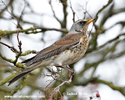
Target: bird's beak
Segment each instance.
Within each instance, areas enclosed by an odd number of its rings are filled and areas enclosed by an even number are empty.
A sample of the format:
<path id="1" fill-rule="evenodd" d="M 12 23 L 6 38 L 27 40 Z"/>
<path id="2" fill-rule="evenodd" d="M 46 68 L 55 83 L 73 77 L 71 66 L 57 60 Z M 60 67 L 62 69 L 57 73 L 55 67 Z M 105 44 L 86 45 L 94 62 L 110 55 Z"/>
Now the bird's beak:
<path id="1" fill-rule="evenodd" d="M 96 19 L 90 19 L 92 20 L 88 20 L 86 23 L 88 24 L 95 20 Z"/>

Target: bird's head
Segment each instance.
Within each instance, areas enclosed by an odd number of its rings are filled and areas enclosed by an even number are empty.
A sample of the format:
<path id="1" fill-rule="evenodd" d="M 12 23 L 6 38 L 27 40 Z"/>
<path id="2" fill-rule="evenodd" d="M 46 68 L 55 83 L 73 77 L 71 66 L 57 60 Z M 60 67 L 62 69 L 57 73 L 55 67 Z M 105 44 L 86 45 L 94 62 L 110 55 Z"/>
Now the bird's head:
<path id="1" fill-rule="evenodd" d="M 73 34 L 81 32 L 86 33 L 87 33 L 88 25 L 93 21 L 95 20 L 93 19 L 89 20 L 81 19 L 79 20 L 78 20 L 74 23 L 73 24 L 69 32 L 69 34 Z"/>

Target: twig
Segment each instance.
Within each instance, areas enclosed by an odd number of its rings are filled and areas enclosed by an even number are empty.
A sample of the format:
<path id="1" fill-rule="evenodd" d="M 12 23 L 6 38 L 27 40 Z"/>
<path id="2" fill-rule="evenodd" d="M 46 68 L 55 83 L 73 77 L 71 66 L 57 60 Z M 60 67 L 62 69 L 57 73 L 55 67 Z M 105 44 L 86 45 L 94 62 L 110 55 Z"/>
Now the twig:
<path id="1" fill-rule="evenodd" d="M 2 55 L 0 51 L 0 57 L 4 60 L 9 62 L 12 63 L 15 61 L 11 59 L 9 59 L 7 58 Z"/>
<path id="2" fill-rule="evenodd" d="M 54 80 L 51 80 L 49 84 L 46 84 L 48 85 L 44 88 L 46 88 L 56 79 L 52 79 Z"/>
<path id="3" fill-rule="evenodd" d="M 10 5 L 12 4 L 13 0 L 9 0 L 11 1 L 6 5 L 4 9 L 1 10 L 0 14 L 2 14 L 9 6 Z M 1 0 L 2 4 L 4 2 Z M 5 4 L 4 3 L 4 5 L 5 5 Z"/>
<path id="4" fill-rule="evenodd" d="M 21 29 L 23 29 L 22 26 L 20 26 L 19 22 L 20 22 L 23 14 L 26 6 L 26 1 L 24 0 L 25 1 L 24 5 L 25 3 L 25 5 L 22 11 L 17 23 L 17 27 L 19 27 Z"/>
<path id="5" fill-rule="evenodd" d="M 67 0 L 60 0 L 61 4 L 62 2 L 63 8 L 63 14 L 64 14 L 62 23 L 59 24 L 61 24 L 61 28 L 66 28 L 67 18 L 68 13 L 67 12 Z M 64 35 L 63 33 L 62 37 Z"/>
<path id="6" fill-rule="evenodd" d="M 22 52 L 20 56 L 25 56 L 32 53 L 33 54 L 37 54 L 38 52 L 34 50 L 27 50 L 29 51 L 25 51 L 23 54 Z"/>
<path id="7" fill-rule="evenodd" d="M 54 16 L 59 23 L 61 24 L 61 22 L 57 17 L 55 14 L 55 12 L 52 5 L 52 1 L 50 0 L 49 5 L 50 3 L 51 9 L 52 11 Z"/>
<path id="8" fill-rule="evenodd" d="M 47 97 L 52 98 L 56 98 L 53 100 L 57 100 L 57 92 L 59 92 L 61 96 L 60 98 L 62 98 L 62 96 L 59 90 L 61 86 L 65 84 L 66 82 L 68 84 L 72 82 L 72 75 L 71 75 L 69 80 L 68 81 L 64 81 L 59 85 L 55 88 L 53 89 L 49 96 L 47 94 Z M 47 90 L 46 88 L 45 90 Z"/>
<path id="9" fill-rule="evenodd" d="M 72 11 L 73 15 L 73 19 L 72 19 L 74 23 L 75 21 L 75 13 L 72 7 L 71 0 L 70 1 L 70 7 Z"/>
<path id="10" fill-rule="evenodd" d="M 1 0 L 2 2 L 6 7 L 7 12 L 9 13 L 14 19 L 17 20 L 17 22 L 18 22 L 17 18 L 10 13 L 8 9 L 8 6 L 5 4 L 3 0 Z M 19 24 L 19 26 L 22 26 Z M 21 27 L 20 27 L 21 28 Z"/>
<path id="11" fill-rule="evenodd" d="M 84 20 L 86 18 L 87 8 L 88 1 L 87 3 L 86 1 L 86 5 L 84 15 Z"/>
<path id="12" fill-rule="evenodd" d="M 72 75 L 71 75 L 69 80 L 68 81 L 64 81 L 53 90 L 57 92 L 58 92 L 61 86 L 65 84 L 65 83 L 69 83 L 68 84 L 72 82 Z"/>
<path id="13" fill-rule="evenodd" d="M 90 18 L 94 18 L 88 13 L 87 6 L 87 5 L 89 1 L 87 2 L 86 3 L 86 9 L 85 10 L 87 14 L 88 14 Z"/>
<path id="14" fill-rule="evenodd" d="M 21 48 L 22 44 L 22 43 L 19 39 L 19 28 L 17 34 L 17 38 L 18 44 L 19 52 L 16 56 L 16 58 L 14 62 L 15 66 L 16 64 L 16 63 L 22 52 L 22 46 Z M 22 11 L 20 16 L 17 22 L 18 24 L 17 23 L 17 28 L 20 27 L 20 29 L 23 29 L 20 25 L 19 23 L 25 9 L 26 5 L 25 5 L 23 10 Z"/>
<path id="15" fill-rule="evenodd" d="M 120 38 L 120 36 L 125 36 L 125 33 L 121 33 L 123 34 L 120 34 L 116 37 L 110 40 L 104 44 L 97 48 L 97 50 L 101 49 L 102 48 L 108 44 Z"/>
<path id="16" fill-rule="evenodd" d="M 17 39 L 19 50 L 18 55 L 17 53 L 16 58 L 14 62 L 13 62 L 14 64 L 15 66 L 18 59 L 22 52 L 21 44 L 22 46 L 22 44 L 20 40 L 19 39 L 19 28 L 17 34 Z M 17 27 L 19 26 L 14 23 Z"/>
<path id="17" fill-rule="evenodd" d="M 0 42 L 0 44 L 4 45 L 10 49 L 12 51 L 16 53 L 19 53 L 19 51 L 12 46 L 9 46 L 9 45 L 2 42 Z"/>
<path id="18" fill-rule="evenodd" d="M 0 63 L 0 66 L 9 66 L 13 67 L 15 66 L 5 63 Z"/>
<path id="19" fill-rule="evenodd" d="M 95 19 L 96 17 L 95 22 L 98 18 L 98 15 L 101 11 L 102 13 L 102 9 L 103 10 L 110 4 L 112 4 L 110 3 L 114 1 L 113 0 L 109 0 L 107 4 L 102 7 L 97 13 Z"/>
<path id="20" fill-rule="evenodd" d="M 89 33 L 89 37 L 91 35 L 93 27 L 94 27 L 94 23 L 93 21 L 92 27 Z"/>
<path id="21" fill-rule="evenodd" d="M 84 7 L 80 5 L 84 11 L 83 14 L 84 12 L 84 18 L 82 19 L 86 19 L 86 14 L 88 14 L 90 18 L 94 18 L 88 13 L 87 6 L 88 2 L 86 2 L 86 5 L 84 9 Z"/>

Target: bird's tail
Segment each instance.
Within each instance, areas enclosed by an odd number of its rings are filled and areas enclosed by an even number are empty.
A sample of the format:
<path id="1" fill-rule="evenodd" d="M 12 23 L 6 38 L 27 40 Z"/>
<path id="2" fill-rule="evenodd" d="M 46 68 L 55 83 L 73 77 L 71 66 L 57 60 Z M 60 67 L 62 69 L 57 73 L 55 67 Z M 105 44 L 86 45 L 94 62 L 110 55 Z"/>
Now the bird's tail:
<path id="1" fill-rule="evenodd" d="M 8 82 L 9 83 L 8 86 L 10 85 L 19 79 L 32 71 L 32 70 L 26 72 L 24 71 L 20 73 Z"/>
<path id="2" fill-rule="evenodd" d="M 8 82 L 9 83 L 8 86 L 10 85 L 22 77 L 34 70 L 39 67 L 39 66 L 41 62 L 40 62 L 38 63 L 37 63 L 30 65 L 20 73 Z"/>

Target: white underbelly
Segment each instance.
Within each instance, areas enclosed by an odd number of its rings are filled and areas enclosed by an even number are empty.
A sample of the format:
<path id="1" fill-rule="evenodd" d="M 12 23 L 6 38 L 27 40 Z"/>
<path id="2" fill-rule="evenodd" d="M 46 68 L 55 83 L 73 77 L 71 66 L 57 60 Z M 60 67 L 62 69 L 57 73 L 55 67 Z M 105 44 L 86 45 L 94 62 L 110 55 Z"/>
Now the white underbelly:
<path id="1" fill-rule="evenodd" d="M 53 61 L 53 65 L 56 66 L 62 66 L 69 65 L 75 62 L 81 58 L 84 54 L 85 52 L 84 51 L 76 52 L 70 50 L 66 50 L 68 51 L 63 52 L 56 56 L 54 60 Z"/>

